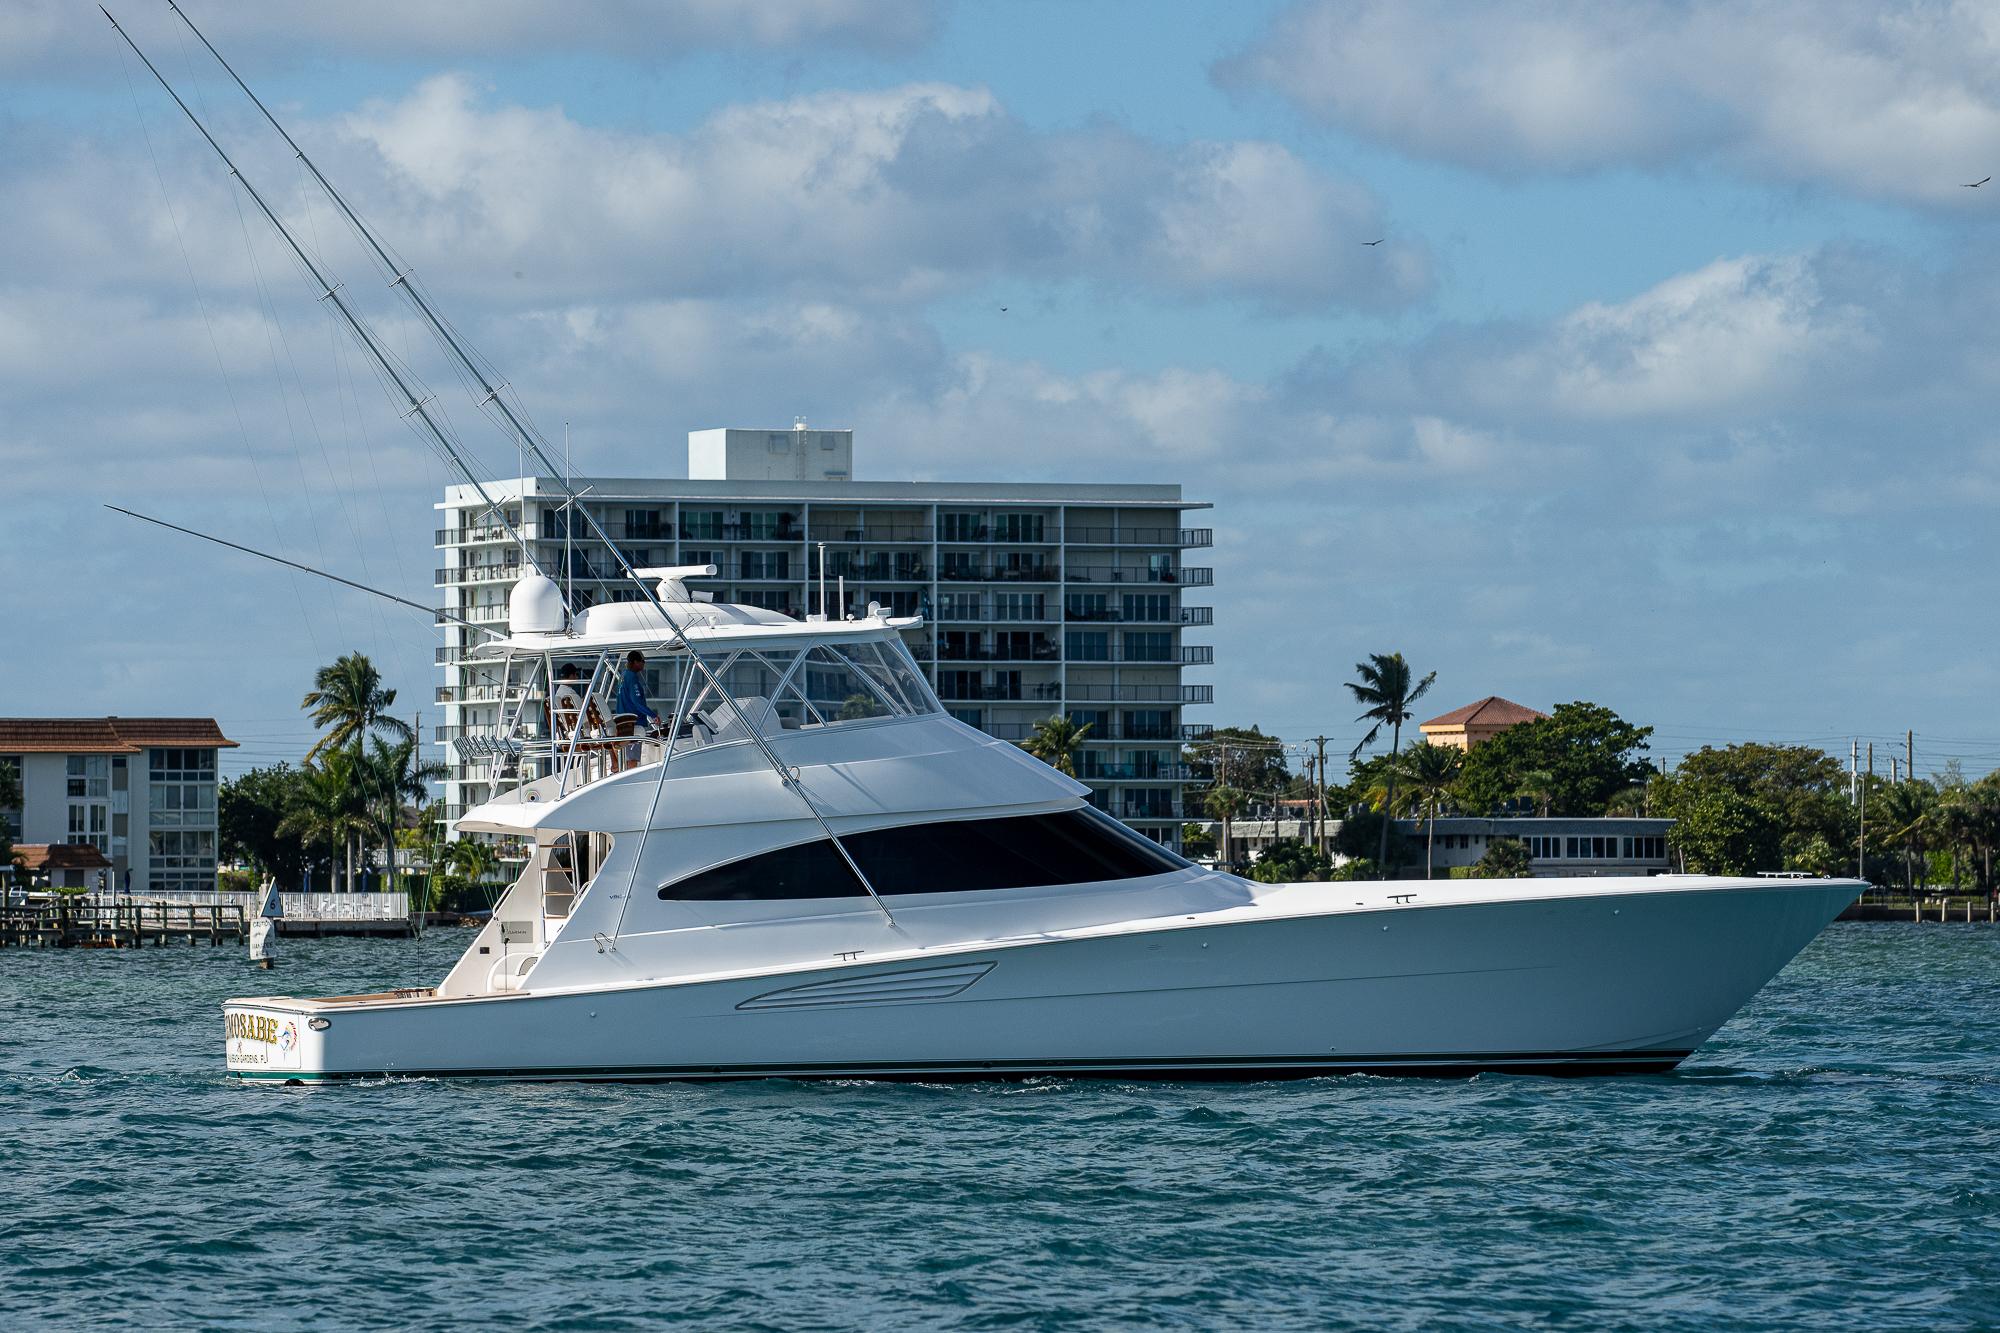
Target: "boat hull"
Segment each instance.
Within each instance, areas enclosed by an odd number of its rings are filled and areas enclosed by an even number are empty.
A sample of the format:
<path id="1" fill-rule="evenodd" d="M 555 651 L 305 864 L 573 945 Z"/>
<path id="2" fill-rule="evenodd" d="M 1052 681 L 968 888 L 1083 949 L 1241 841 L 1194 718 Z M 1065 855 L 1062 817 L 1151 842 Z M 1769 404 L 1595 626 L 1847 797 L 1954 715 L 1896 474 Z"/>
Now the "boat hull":
<path id="1" fill-rule="evenodd" d="M 1668 889 L 1453 904 L 1184 919 L 1113 931 L 1041 937 L 776 972 L 589 990 L 450 999 L 230 1002 L 230 1073 L 247 1080 L 291 1082 L 394 1076 L 542 1079 L 892 1078 L 930 1080 L 1058 1075 L 1191 1079 L 1291 1077 L 1350 1072 L 1459 1075 L 1488 1070 L 1567 1075 L 1670 1071 L 1744 1004 L 1855 895 L 1854 884 L 1774 881 L 1737 887 Z"/>

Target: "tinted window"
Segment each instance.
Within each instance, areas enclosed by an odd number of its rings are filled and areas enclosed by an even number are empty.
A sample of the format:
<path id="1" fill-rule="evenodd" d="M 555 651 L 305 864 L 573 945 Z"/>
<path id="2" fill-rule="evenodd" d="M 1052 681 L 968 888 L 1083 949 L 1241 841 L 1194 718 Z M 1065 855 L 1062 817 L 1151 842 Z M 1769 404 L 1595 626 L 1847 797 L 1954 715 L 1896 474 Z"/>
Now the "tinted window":
<path id="1" fill-rule="evenodd" d="M 842 841 L 881 895 L 900 895 L 1046 886 L 1141 877 L 1179 870 L 1190 863 L 1096 810 L 1087 808 L 1060 814 L 911 825 L 846 836 Z M 660 888 L 660 898 L 697 901 L 850 897 L 865 892 L 830 842 L 820 841 L 751 857 Z"/>
<path id="2" fill-rule="evenodd" d="M 865 895 L 865 890 L 831 843 L 823 840 L 769 852 L 705 871 L 659 890 L 660 898 L 688 901 L 792 900 Z"/>

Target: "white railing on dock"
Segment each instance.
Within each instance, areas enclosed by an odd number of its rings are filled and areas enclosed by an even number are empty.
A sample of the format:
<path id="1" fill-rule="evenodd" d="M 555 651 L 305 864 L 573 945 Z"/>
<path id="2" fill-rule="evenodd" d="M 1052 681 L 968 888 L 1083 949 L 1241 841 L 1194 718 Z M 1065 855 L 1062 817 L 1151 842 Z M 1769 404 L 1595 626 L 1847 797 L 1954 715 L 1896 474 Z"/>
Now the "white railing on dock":
<path id="1" fill-rule="evenodd" d="M 279 894 L 285 920 L 294 922 L 333 921 L 351 922 L 402 921 L 410 917 L 410 900 L 407 892 L 388 892 L 334 893 L 326 892 L 286 892 Z M 263 894 L 252 891 L 217 890 L 135 895 L 134 900 L 182 905 L 240 905 L 248 916 L 255 916 L 262 907 Z"/>

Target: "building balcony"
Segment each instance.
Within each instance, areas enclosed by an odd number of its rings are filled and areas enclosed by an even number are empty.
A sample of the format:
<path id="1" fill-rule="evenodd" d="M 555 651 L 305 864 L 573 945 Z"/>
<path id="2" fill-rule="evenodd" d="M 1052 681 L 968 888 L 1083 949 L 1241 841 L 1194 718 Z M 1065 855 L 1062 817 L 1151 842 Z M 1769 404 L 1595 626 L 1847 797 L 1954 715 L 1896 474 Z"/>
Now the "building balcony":
<path id="1" fill-rule="evenodd" d="M 510 533 L 505 525 L 487 524 L 458 528 L 434 529 L 434 546 L 441 547 L 515 540 L 516 534 Z M 535 524 L 528 524 L 518 530 L 522 538 L 532 540 L 536 538 Z"/>
<path id="2" fill-rule="evenodd" d="M 1209 685 L 1149 685 L 1127 684 L 1107 685 L 1071 684 L 1064 693 L 1069 700 L 1076 702 L 1139 702 L 1193 704 L 1213 703 L 1213 687 Z"/>
<path id="3" fill-rule="evenodd" d="M 1044 624 L 1058 622 L 1061 618 L 1058 607 L 1046 607 L 1040 615 L 1026 615 L 1015 612 L 1004 613 L 988 608 L 972 608 L 956 607 L 942 610 L 928 616 L 930 620 L 940 623 L 963 624 L 969 623 Z"/>
<path id="4" fill-rule="evenodd" d="M 1176 569 L 1126 569 L 1113 567 L 1070 564 L 1064 568 L 1064 581 L 1074 583 L 1155 584 L 1178 586 L 1213 586 L 1213 569 L 1204 567 L 1184 567 Z"/>
<path id="5" fill-rule="evenodd" d="M 948 565 L 940 569 L 939 580 L 945 582 L 991 582 L 1014 583 L 1024 582 L 1057 583 L 1061 577 L 1059 568 L 1054 565 L 1039 565 L 1024 567 L 972 567 Z"/>
<path id="6" fill-rule="evenodd" d="M 811 542 L 824 542 L 829 545 L 848 544 L 930 545 L 933 539 L 932 530 L 929 526 L 871 524 L 862 526 L 829 526 L 813 525 L 805 539 Z"/>
<path id="7" fill-rule="evenodd" d="M 1147 610 L 1141 609 L 1129 614 L 1123 607 L 1092 608 L 1065 607 L 1064 621 L 1079 623 L 1126 623 L 1208 625 L 1213 623 L 1213 609 L 1208 607 L 1167 608 L 1163 614 L 1155 615 Z"/>
<path id="8" fill-rule="evenodd" d="M 1179 782 L 1191 779 L 1194 775 L 1191 766 L 1183 764 L 1111 763 L 1092 765 L 1087 762 L 1079 762 L 1078 780 L 1089 782 L 1123 782 L 1134 781 L 1157 782 Z M 1089 751 L 1084 751 L 1083 760 L 1088 761 Z"/>
<path id="9" fill-rule="evenodd" d="M 522 576 L 524 567 L 516 562 L 497 565 L 475 565 L 450 568 L 441 568 L 434 571 L 434 586 L 454 586 L 494 582 L 514 582 Z"/>
<path id="10" fill-rule="evenodd" d="M 938 646 L 938 660 L 942 662 L 976 661 L 985 662 L 1044 662 L 1060 660 L 1060 647 L 1052 640 L 1039 638 L 1024 647 L 1019 645 L 956 644 L 942 640 Z"/>
<path id="11" fill-rule="evenodd" d="M 1072 664 L 1085 665 L 1097 663 L 1114 664 L 1137 664 L 1177 666 L 1208 665 L 1213 663 L 1213 647 L 1205 645 L 1171 646 L 1163 650 L 1142 649 L 1129 652 L 1123 644 L 1110 643 L 1101 648 L 1071 643 L 1064 660 Z"/>
<path id="12" fill-rule="evenodd" d="M 451 623 L 445 618 L 449 617 L 479 625 L 504 622 L 508 619 L 508 608 L 504 605 L 466 608 L 462 610 L 449 607 L 435 608 L 435 624 L 442 625 Z"/>
<path id="13" fill-rule="evenodd" d="M 1073 527 L 1065 530 L 1064 541 L 1070 546 L 1110 546 L 1114 547 L 1147 546 L 1175 548 L 1199 548 L 1212 546 L 1212 530 L 1204 528 L 1197 529 L 1149 527 L 1129 528 Z"/>

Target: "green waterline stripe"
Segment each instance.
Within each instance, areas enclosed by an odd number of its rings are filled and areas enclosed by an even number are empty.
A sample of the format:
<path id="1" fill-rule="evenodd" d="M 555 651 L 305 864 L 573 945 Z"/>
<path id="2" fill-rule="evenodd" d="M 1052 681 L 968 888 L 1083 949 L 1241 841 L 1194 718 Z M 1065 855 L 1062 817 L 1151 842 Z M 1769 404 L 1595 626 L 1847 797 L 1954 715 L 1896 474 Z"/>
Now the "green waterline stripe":
<path id="1" fill-rule="evenodd" d="M 1040 1074 L 1148 1074 L 1255 1078 L 1333 1072 L 1475 1073 L 1480 1072 L 1661 1072 L 1688 1058 L 1692 1050 L 1647 1050 L 1643 1051 L 1475 1053 L 1307 1057 L 1033 1060 L 875 1063 L 867 1062 L 682 1066 L 662 1065 L 336 1071 L 230 1070 L 227 1075 L 245 1082 L 314 1083 L 393 1078 L 605 1080 L 719 1080 L 765 1078 L 839 1078 L 1016 1077 Z"/>

